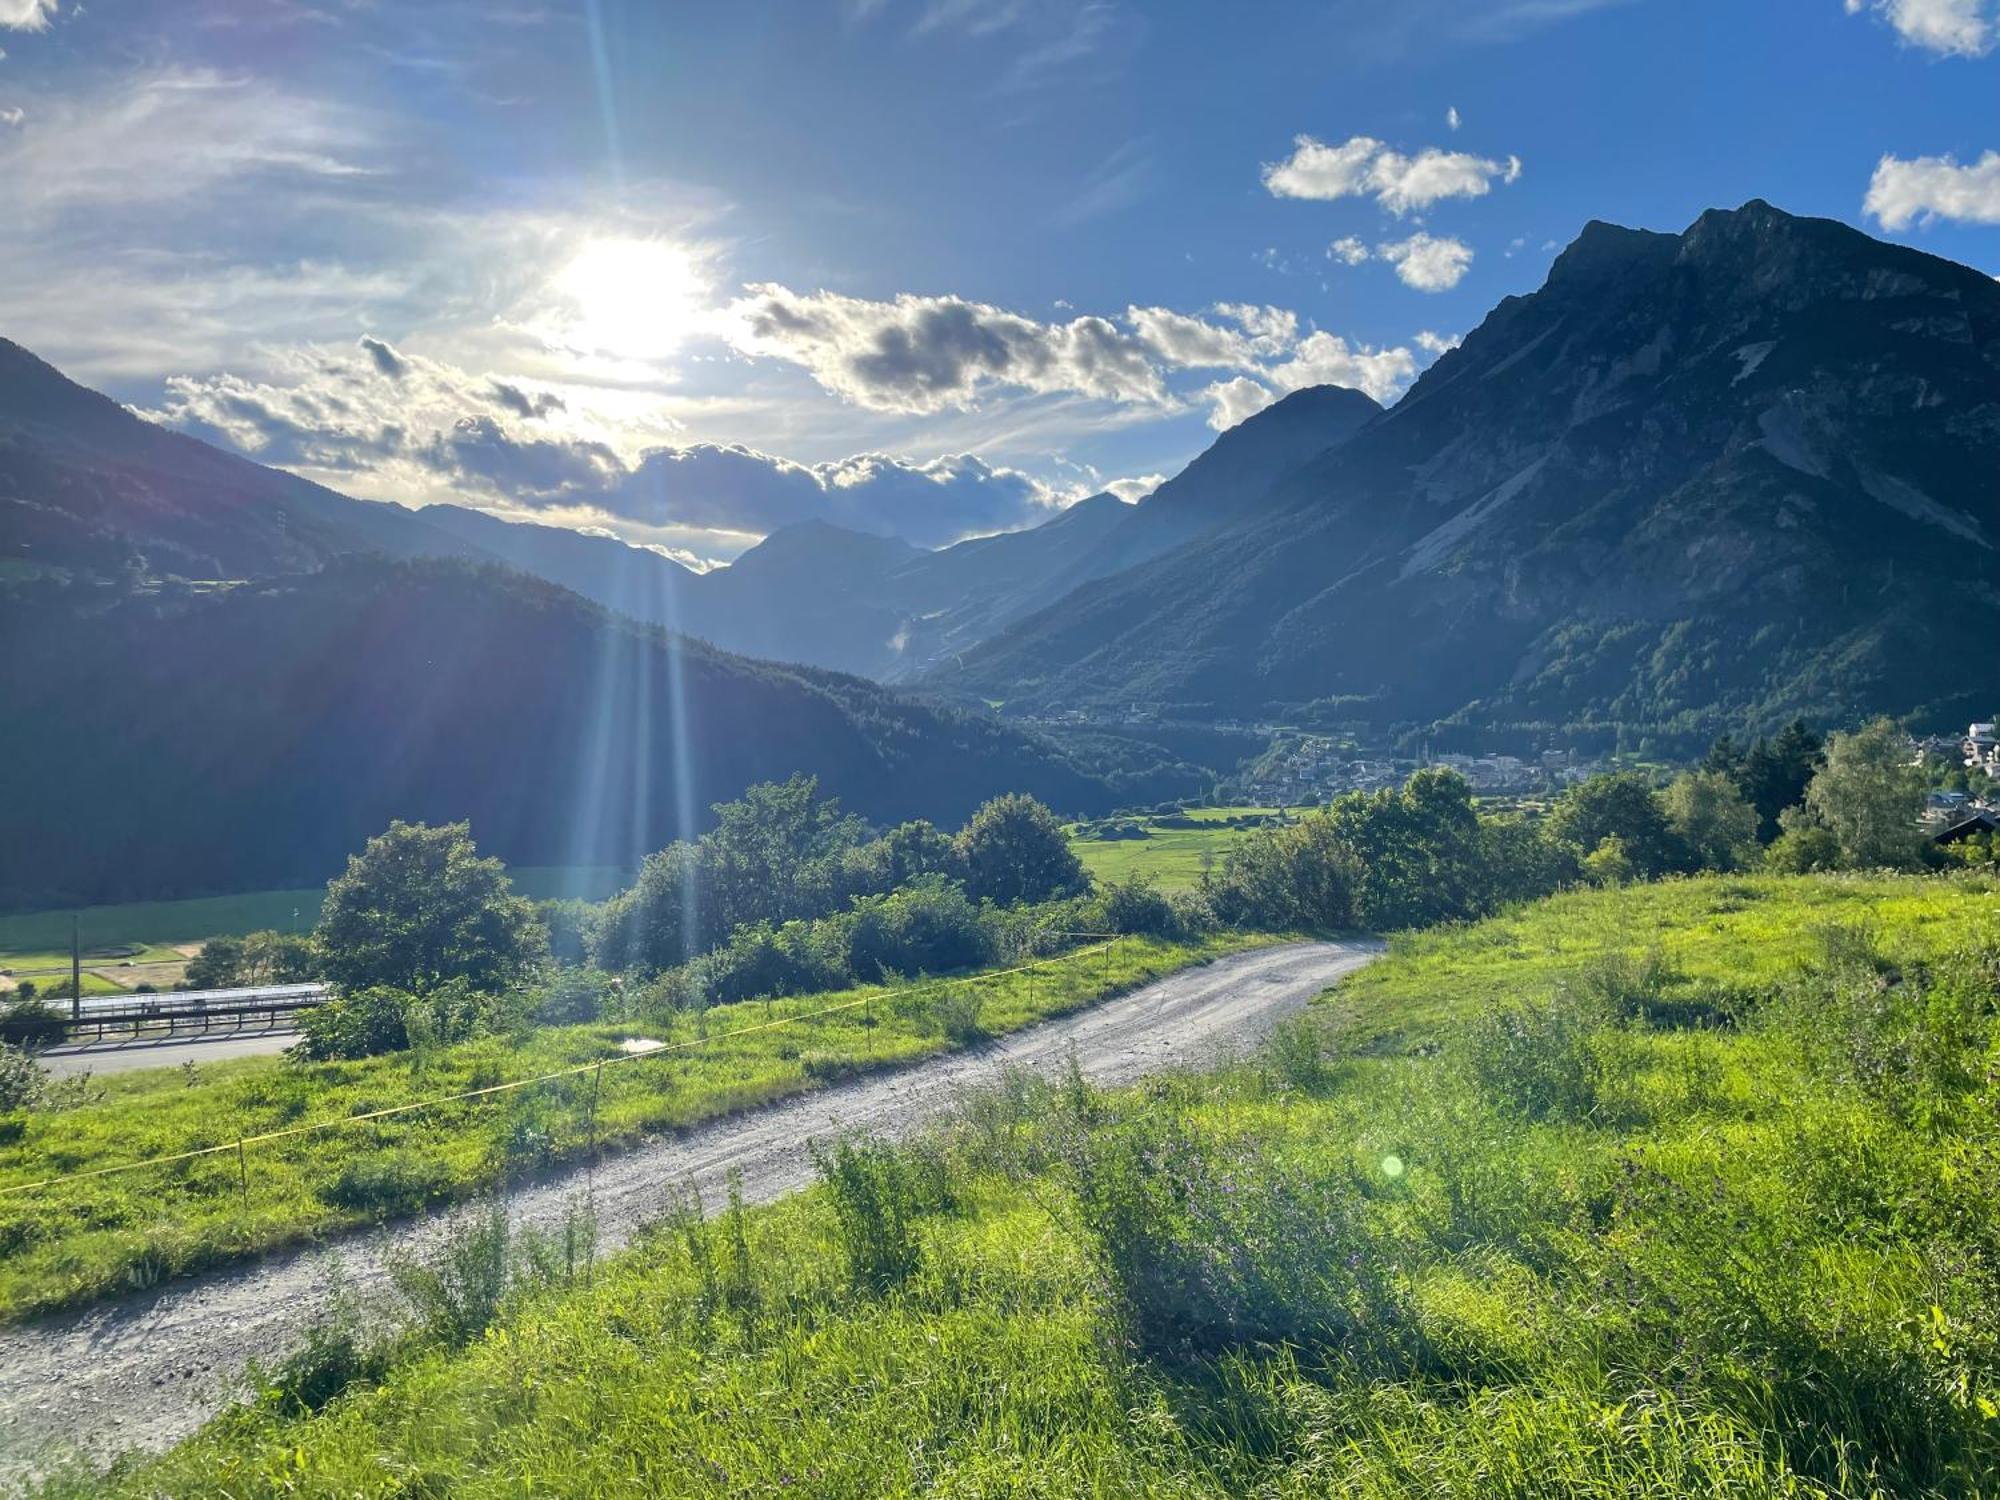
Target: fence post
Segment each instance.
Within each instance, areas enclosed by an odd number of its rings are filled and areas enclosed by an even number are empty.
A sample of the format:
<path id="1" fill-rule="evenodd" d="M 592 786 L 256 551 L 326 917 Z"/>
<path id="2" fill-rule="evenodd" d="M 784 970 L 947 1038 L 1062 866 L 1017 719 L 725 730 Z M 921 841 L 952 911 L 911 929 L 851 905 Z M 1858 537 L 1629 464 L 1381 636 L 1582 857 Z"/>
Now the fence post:
<path id="1" fill-rule="evenodd" d="M 593 1082 L 589 1105 L 589 1152 L 593 1168 L 597 1160 L 597 1143 L 598 1101 L 604 1062 L 600 1058 L 593 1074 Z"/>

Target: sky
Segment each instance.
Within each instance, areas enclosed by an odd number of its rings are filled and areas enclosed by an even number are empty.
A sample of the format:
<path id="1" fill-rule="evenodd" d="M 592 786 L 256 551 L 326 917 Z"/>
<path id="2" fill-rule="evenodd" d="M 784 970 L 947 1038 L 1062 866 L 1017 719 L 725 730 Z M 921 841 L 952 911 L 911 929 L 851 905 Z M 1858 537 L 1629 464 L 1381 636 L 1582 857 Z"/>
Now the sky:
<path id="1" fill-rule="evenodd" d="M 1136 500 L 1231 425 L 1294 388 L 1333 381 L 1390 402 L 1502 298 L 1537 288 L 1554 256 L 1592 218 L 1669 231 L 1757 196 L 2000 274 L 2000 0 L 778 0 L 155 0 L 0 0 L 0 333 L 152 418 L 370 500 L 455 504 L 616 535 L 700 566 L 726 561 L 781 525 L 819 517 L 932 545 L 1035 523 L 1093 492 Z"/>

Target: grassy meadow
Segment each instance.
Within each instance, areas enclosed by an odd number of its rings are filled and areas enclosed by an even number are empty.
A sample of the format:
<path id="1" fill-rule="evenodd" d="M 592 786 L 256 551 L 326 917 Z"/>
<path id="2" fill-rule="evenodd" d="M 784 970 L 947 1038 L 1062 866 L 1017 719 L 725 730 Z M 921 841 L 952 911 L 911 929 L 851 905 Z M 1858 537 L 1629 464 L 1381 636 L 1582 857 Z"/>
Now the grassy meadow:
<path id="1" fill-rule="evenodd" d="M 1191 828 L 1164 827 L 1148 815 L 1110 821 L 1134 823 L 1145 831 L 1145 838 L 1107 839 L 1089 836 L 1084 825 L 1072 826 L 1071 848 L 1094 878 L 1109 885 L 1136 878 L 1154 882 L 1163 890 L 1192 888 L 1210 864 L 1218 862 L 1247 829 L 1228 826 L 1231 817 L 1275 815 L 1277 808 L 1238 806 L 1194 809 L 1179 815 L 1202 826 Z"/>
<path id="2" fill-rule="evenodd" d="M 0 1117 L 0 1321 L 94 1299 L 277 1246 L 479 1193 L 509 1176 L 577 1158 L 589 1148 L 591 1077 L 582 1074 L 506 1094 L 251 1146 L 244 1192 L 233 1151 L 15 1194 L 12 1186 L 232 1142 L 243 1136 L 330 1121 L 608 1059 L 595 1109 L 596 1139 L 613 1147 L 650 1132 L 679 1128 L 1076 1009 L 1169 972 L 1263 940 L 1237 936 L 1183 944 L 1134 937 L 1046 962 L 1029 971 L 726 1005 L 626 1022 L 543 1028 L 430 1049 L 306 1067 L 275 1057 L 112 1075 L 95 1102 L 62 1112 Z M 731 1031 L 867 999 L 850 1010 L 731 1038 Z M 627 1059 L 619 1043 L 637 1037 L 698 1047 Z"/>
<path id="3" fill-rule="evenodd" d="M 1557 897 L 1492 921 L 1406 940 L 1244 1063 L 1113 1093 L 1018 1080 L 971 1102 L 947 1130 L 903 1148 L 853 1147 L 824 1163 L 822 1186 L 764 1211 L 670 1218 L 626 1254 L 581 1272 L 515 1246 L 520 1274 L 507 1294 L 493 1245 L 440 1262 L 405 1341 L 368 1350 L 359 1314 L 265 1377 L 263 1394 L 166 1457 L 50 1488 L 50 1494 L 314 1496 L 555 1494 L 1518 1497 L 1974 1497 L 2000 1493 L 2000 930 L 1993 878 L 1714 878 Z"/>

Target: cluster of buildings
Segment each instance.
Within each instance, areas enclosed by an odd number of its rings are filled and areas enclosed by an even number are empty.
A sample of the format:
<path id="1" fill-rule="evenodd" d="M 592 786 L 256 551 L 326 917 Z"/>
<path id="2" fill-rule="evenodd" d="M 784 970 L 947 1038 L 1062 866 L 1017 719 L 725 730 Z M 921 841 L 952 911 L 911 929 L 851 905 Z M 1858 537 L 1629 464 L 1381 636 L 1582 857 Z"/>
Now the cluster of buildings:
<path id="1" fill-rule="evenodd" d="M 1290 805 L 1319 801 L 1350 792 L 1400 786 L 1412 772 L 1429 766 L 1454 770 L 1481 793 L 1535 792 L 1559 789 L 1603 769 L 1600 762 L 1585 760 L 1568 751 L 1548 751 L 1532 759 L 1504 754 L 1474 755 L 1449 753 L 1406 759 L 1361 755 L 1330 738 L 1306 735 L 1261 764 L 1245 790 L 1257 800 Z"/>

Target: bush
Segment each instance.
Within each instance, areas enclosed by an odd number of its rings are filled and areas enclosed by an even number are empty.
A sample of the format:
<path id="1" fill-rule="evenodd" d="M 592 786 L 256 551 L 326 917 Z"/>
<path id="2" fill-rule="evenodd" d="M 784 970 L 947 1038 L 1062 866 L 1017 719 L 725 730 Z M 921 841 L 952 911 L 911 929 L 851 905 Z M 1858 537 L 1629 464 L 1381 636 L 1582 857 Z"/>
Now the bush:
<path id="1" fill-rule="evenodd" d="M 544 900 L 535 905 L 536 914 L 548 932 L 551 956 L 557 965 L 567 968 L 581 966 L 588 962 L 600 913 L 599 905 L 574 898 Z"/>
<path id="2" fill-rule="evenodd" d="M 814 1165 L 831 1198 L 841 1250 L 851 1284 L 859 1290 L 880 1295 L 904 1283 L 916 1272 L 922 1257 L 915 1222 L 921 1214 L 943 1205 L 942 1173 L 925 1173 L 911 1156 L 895 1147 L 841 1140 L 828 1151 L 815 1143 L 810 1147 Z"/>
<path id="3" fill-rule="evenodd" d="M 846 970 L 856 978 L 950 972 L 976 967 L 991 960 L 993 939 L 979 912 L 960 887 L 937 875 L 926 875 L 908 887 L 888 895 L 858 899 L 846 924 Z"/>
<path id="4" fill-rule="evenodd" d="M 853 979 L 847 963 L 844 923 L 791 921 L 777 927 L 765 921 L 738 928 L 727 945 L 691 966 L 699 986 L 711 1003 L 724 1003 L 750 998 L 815 992 L 843 987 Z"/>
<path id="5" fill-rule="evenodd" d="M 375 986 L 332 999 L 300 1013 L 300 1039 L 287 1054 L 305 1063 L 350 1059 L 409 1049 L 418 1040 L 427 1045 L 447 1045 L 487 1030 L 498 1003 L 491 997 L 477 994 L 465 982 L 453 982 L 419 996 L 388 986 Z"/>
<path id="6" fill-rule="evenodd" d="M 1088 877 L 1070 846 L 1062 825 L 1048 808 L 1029 795 L 1011 794 L 991 800 L 979 808 L 956 840 L 969 894 L 979 900 L 989 900 L 1002 905 L 1042 901 L 1077 894 L 1088 888 Z"/>
<path id="7" fill-rule="evenodd" d="M 1096 898 L 1090 923 L 1092 930 L 1117 934 L 1172 937 L 1181 931 L 1175 907 L 1152 883 L 1135 877 L 1107 887 Z"/>
<path id="8" fill-rule="evenodd" d="M 1314 815 L 1287 826 L 1264 829 L 1236 843 L 1218 871 L 1204 876 L 1203 891 L 1209 906 L 1224 924 L 1274 931 L 1341 929 L 1355 924 L 1355 891 L 1362 874 L 1361 861 L 1327 815 Z"/>
<path id="9" fill-rule="evenodd" d="M 600 970 L 570 966 L 559 972 L 550 983 L 529 993 L 526 999 L 526 1014 L 534 1024 L 556 1026 L 593 1022 L 603 1018 L 614 992 L 611 977 Z"/>
<path id="10" fill-rule="evenodd" d="M 0 1045 L 8 1045 L 18 1048 L 35 1049 L 60 1043 L 66 1037 L 67 1019 L 65 1014 L 31 997 L 15 1001 L 0 1013 Z"/>

